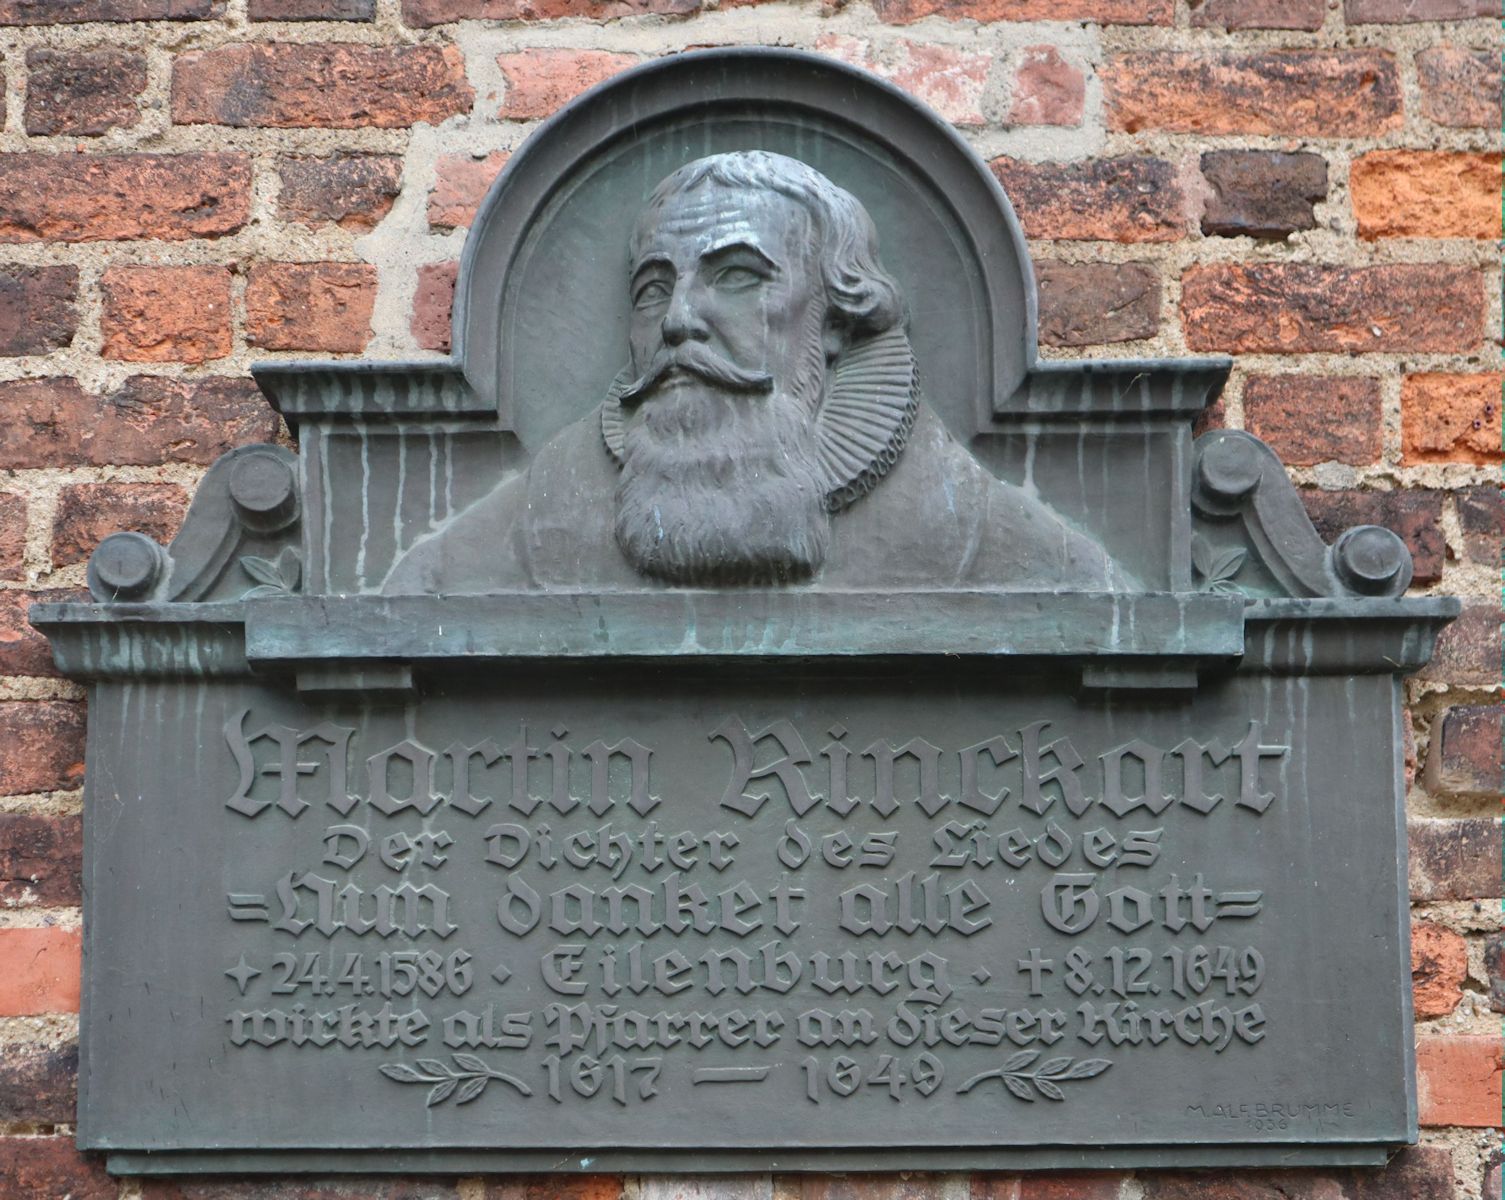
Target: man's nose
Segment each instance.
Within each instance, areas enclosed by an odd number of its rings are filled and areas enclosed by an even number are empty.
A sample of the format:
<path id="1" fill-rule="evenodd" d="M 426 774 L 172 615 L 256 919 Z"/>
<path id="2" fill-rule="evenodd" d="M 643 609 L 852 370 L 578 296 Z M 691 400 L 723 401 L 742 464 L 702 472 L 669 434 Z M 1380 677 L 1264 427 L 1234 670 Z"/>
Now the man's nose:
<path id="1" fill-rule="evenodd" d="M 709 331 L 700 315 L 699 306 L 691 286 L 683 284 L 676 288 L 664 317 L 662 328 L 663 339 L 669 346 L 677 346 L 690 339 L 705 341 L 709 339 Z"/>

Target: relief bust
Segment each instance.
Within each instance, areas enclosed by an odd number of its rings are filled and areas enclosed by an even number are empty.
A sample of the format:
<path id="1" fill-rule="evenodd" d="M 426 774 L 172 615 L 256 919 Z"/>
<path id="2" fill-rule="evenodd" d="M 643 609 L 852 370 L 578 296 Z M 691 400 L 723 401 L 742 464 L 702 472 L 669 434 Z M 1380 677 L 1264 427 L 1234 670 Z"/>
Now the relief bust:
<path id="1" fill-rule="evenodd" d="M 629 247 L 630 358 L 596 412 L 563 430 L 540 449 L 529 466 L 417 544 L 399 560 L 383 586 L 386 593 L 470 594 L 525 588 L 804 585 L 830 589 L 959 588 L 1101 591 L 1131 586 L 1100 545 L 1022 488 L 997 480 L 948 432 L 922 399 L 902 293 L 880 263 L 875 226 L 859 200 L 801 161 L 769 152 L 747 151 L 706 157 L 678 169 L 657 185 L 636 225 Z"/>

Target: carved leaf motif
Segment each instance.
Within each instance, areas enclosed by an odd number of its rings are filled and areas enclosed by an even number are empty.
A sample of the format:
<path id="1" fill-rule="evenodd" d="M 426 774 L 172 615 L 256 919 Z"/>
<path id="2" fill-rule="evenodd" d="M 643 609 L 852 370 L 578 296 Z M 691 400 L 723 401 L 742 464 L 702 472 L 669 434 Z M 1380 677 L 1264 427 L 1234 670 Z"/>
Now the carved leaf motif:
<path id="1" fill-rule="evenodd" d="M 1059 1057 L 1048 1060 L 1040 1066 L 1036 1072 L 1037 1077 L 1046 1078 L 1052 1078 L 1060 1075 L 1071 1067 L 1072 1059 L 1068 1057 Z"/>
<path id="2" fill-rule="evenodd" d="M 1003 1064 L 1001 1070 L 1005 1072 L 1012 1072 L 1021 1071 L 1032 1063 L 1039 1057 L 1040 1051 L 1036 1050 L 1024 1050 L 1011 1055 Z"/>
<path id="3" fill-rule="evenodd" d="M 283 585 L 280 574 L 275 563 L 266 559 L 249 555 L 240 557 L 240 564 L 247 574 L 264 585 L 280 589 Z"/>
<path id="4" fill-rule="evenodd" d="M 1034 1084 L 1043 1096 L 1054 1101 L 1065 1101 L 1065 1096 L 1060 1088 L 1048 1080 L 1037 1076 L 1034 1080 Z"/>
<path id="5" fill-rule="evenodd" d="M 401 1083 L 438 1082 L 435 1078 L 426 1076 L 410 1065 L 398 1063 L 382 1065 L 379 1070 L 387 1077 Z"/>
<path id="6" fill-rule="evenodd" d="M 469 1079 L 460 1087 L 456 1097 L 456 1104 L 465 1104 L 474 1100 L 482 1094 L 489 1080 L 487 1075 L 483 1074 Z"/>
<path id="7" fill-rule="evenodd" d="M 1228 547 L 1218 550 L 1213 548 L 1204 536 L 1199 533 L 1193 535 L 1191 549 L 1192 564 L 1197 574 L 1203 581 L 1204 590 L 1216 592 L 1232 592 L 1238 590 L 1232 581 L 1247 560 L 1247 550 L 1242 547 Z"/>
<path id="8" fill-rule="evenodd" d="M 242 569 L 260 585 L 245 593 L 242 598 L 289 595 L 296 591 L 301 581 L 301 559 L 297 550 L 292 547 L 285 547 L 273 561 L 248 554 L 238 559 Z"/>
<path id="9" fill-rule="evenodd" d="M 1087 1059 L 1077 1064 L 1060 1078 L 1074 1080 L 1090 1078 L 1100 1074 L 1108 1069 L 1111 1065 L 1111 1061 L 1104 1059 Z"/>
<path id="10" fill-rule="evenodd" d="M 475 1055 L 462 1053 L 455 1053 L 451 1056 L 457 1067 L 465 1071 L 483 1074 L 488 1073 L 489 1069 L 484 1062 Z"/>
<path id="11" fill-rule="evenodd" d="M 432 1107 L 440 1103 L 454 1092 L 459 1082 L 459 1078 L 451 1078 L 430 1090 L 425 1102 L 426 1107 Z"/>
<path id="12" fill-rule="evenodd" d="M 1010 1075 L 1005 1075 L 1001 1077 L 1008 1090 L 1019 1099 L 1033 1103 L 1035 1097 L 1028 1085 L 1021 1078 Z"/>
<path id="13" fill-rule="evenodd" d="M 446 1065 L 436 1059 L 420 1059 L 416 1061 L 422 1070 L 440 1079 L 448 1078 L 452 1073 Z"/>

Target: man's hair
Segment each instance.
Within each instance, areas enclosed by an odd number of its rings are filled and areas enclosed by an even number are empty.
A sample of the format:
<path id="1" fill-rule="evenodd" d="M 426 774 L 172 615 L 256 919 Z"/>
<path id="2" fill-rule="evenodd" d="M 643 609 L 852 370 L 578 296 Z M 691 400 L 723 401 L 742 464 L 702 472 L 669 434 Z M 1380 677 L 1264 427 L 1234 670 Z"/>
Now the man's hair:
<path id="1" fill-rule="evenodd" d="M 657 185 L 644 209 L 643 220 L 676 197 L 710 181 L 729 188 L 770 190 L 801 203 L 809 212 L 820 247 L 820 264 L 829 306 L 844 334 L 854 339 L 880 334 L 904 322 L 907 316 L 901 292 L 879 261 L 877 232 L 867 211 L 856 198 L 801 161 L 771 152 L 752 150 L 724 153 L 696 160 L 676 170 Z"/>

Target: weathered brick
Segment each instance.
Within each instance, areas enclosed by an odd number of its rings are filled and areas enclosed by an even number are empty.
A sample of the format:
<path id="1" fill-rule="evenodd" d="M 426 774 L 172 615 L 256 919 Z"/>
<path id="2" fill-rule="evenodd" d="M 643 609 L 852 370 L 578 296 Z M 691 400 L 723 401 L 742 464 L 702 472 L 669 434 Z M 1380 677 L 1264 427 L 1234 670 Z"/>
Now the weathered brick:
<path id="1" fill-rule="evenodd" d="M 77 313 L 78 269 L 72 266 L 0 268 L 0 357 L 44 354 L 70 344 L 76 331 L 78 317 Z"/>
<path id="2" fill-rule="evenodd" d="M 880 47 L 868 39 L 826 33 L 817 39 L 817 50 L 880 75 L 933 108 L 945 119 L 956 125 L 981 125 L 985 120 L 981 105 L 993 57 L 986 51 L 973 51 L 906 40 Z"/>
<path id="3" fill-rule="evenodd" d="M 1460 616 L 1439 633 L 1431 662 L 1418 674 L 1424 679 L 1456 684 L 1499 684 L 1501 677 L 1501 613 L 1499 604 L 1466 603 Z"/>
<path id="4" fill-rule="evenodd" d="M 1177 240 L 1186 233 L 1182 194 L 1172 164 L 1152 157 L 1128 156 L 1075 162 L 1030 162 L 1004 157 L 993 160 L 990 167 L 1011 200 L 1028 237 L 1061 240 L 1096 240 L 1126 242 L 1156 242 Z"/>
<path id="5" fill-rule="evenodd" d="M 0 1196 L 40 1200 L 114 1200 L 118 1192 L 118 1182 L 106 1173 L 102 1159 L 96 1156 L 84 1156 L 75 1148 L 72 1136 L 47 1137 L 0 1137 Z"/>
<path id="6" fill-rule="evenodd" d="M 1471 374 L 1421 373 L 1405 376 L 1402 385 L 1402 456 L 1405 463 L 1442 462 L 1498 464 L 1502 457 L 1502 390 L 1505 386 L 1505 373 Z"/>
<path id="7" fill-rule="evenodd" d="M 249 156 L 242 154 L 130 154 L 114 155 L 22 153 L 0 155 L 0 242 L 135 240 L 140 239 L 177 240 L 220 236 L 240 230 L 249 214 L 251 173 Z"/>
<path id="8" fill-rule="evenodd" d="M 437 124 L 449 117 L 469 112 L 475 95 L 465 78 L 463 57 L 457 47 L 414 46 L 391 47 L 341 43 L 239 43 L 210 50 L 185 52 L 175 60 L 171 93 L 172 120 L 178 124 L 205 123 L 241 127 L 399 128 L 423 122 Z"/>
<path id="9" fill-rule="evenodd" d="M 27 591 L 12 589 L 0 590 L 0 674 L 27 676 L 54 676 L 58 675 L 47 638 L 29 624 L 28 615 L 31 605 L 35 603 L 87 600 L 88 594 L 86 590 L 62 588 Z"/>
<path id="10" fill-rule="evenodd" d="M 1183 274 L 1182 317 L 1188 346 L 1195 350 L 1220 350 L 1244 353 L 1383 352 L 1472 352 L 1483 340 L 1484 307 L 1483 278 L 1475 269 L 1439 264 L 1397 264 L 1355 268 L 1302 263 L 1259 263 L 1194 265 Z"/>
<path id="11" fill-rule="evenodd" d="M 1431 22 L 1500 16 L 1497 0 L 1344 0 L 1345 16 L 1348 24 Z"/>
<path id="12" fill-rule="evenodd" d="M 1441 577 L 1446 551 L 1445 539 L 1441 527 L 1443 492 L 1425 489 L 1395 489 L 1389 491 L 1343 490 L 1336 491 L 1302 490 L 1301 497 L 1318 532 L 1326 541 L 1333 542 L 1346 530 L 1357 525 L 1378 525 L 1391 529 L 1401 537 L 1413 555 L 1414 582 L 1421 585 L 1434 582 Z"/>
<path id="13" fill-rule="evenodd" d="M 76 24 L 93 22 L 188 21 L 212 19 L 224 15 L 224 0 L 0 0 L 0 25 Z"/>
<path id="14" fill-rule="evenodd" d="M 314 225 L 330 221 L 353 231 L 366 231 L 374 228 L 391 209 L 401 189 L 402 158 L 394 155 L 339 154 L 326 158 L 289 157 L 278 160 L 281 189 L 278 201 L 279 213 L 284 219 Z"/>
<path id="15" fill-rule="evenodd" d="M 102 357 L 131 361 L 200 363 L 230 354 L 232 347 L 231 318 L 231 273 L 227 267 L 207 266 L 114 266 L 105 271 L 100 282 L 104 309 L 101 315 Z"/>
<path id="16" fill-rule="evenodd" d="M 1489 987 L 1489 1004 L 1492 1011 L 1505 1012 L 1505 933 L 1497 933 L 1489 936 L 1485 941 L 1483 959 Z"/>
<path id="17" fill-rule="evenodd" d="M 32 1044 L 0 1044 L 0 1122 L 61 1124 L 75 1122 L 78 1063 L 78 1047 L 72 1043 L 56 1047 L 39 1046 Z"/>
<path id="18" fill-rule="evenodd" d="M 638 1179 L 636 1189 L 636 1200 L 775 1200 L 775 1180 L 770 1174 L 696 1175 L 679 1175 L 670 1176 L 643 1176 Z"/>
<path id="19" fill-rule="evenodd" d="M 1296 1200 L 1344 1200 L 1338 1181 L 1331 1172 L 1282 1170 L 1222 1170 L 1218 1171 L 1140 1172 L 1135 1174 L 1143 1189 L 1143 1200 Z"/>
<path id="20" fill-rule="evenodd" d="M 24 120 L 26 132 L 32 136 L 47 135 L 89 136 L 102 134 L 113 128 L 129 128 L 139 123 L 138 98 L 147 86 L 146 60 L 142 54 L 122 50 L 60 51 L 33 49 L 26 54 L 28 73 Z"/>
<path id="21" fill-rule="evenodd" d="M 1467 944 L 1459 934 L 1429 921 L 1414 921 L 1411 933 L 1412 984 L 1415 1016 L 1419 1019 L 1429 1019 L 1449 1015 L 1461 1001 L 1463 984 L 1467 971 Z"/>
<path id="22" fill-rule="evenodd" d="M 1501 822 L 1492 818 L 1443 819 L 1413 818 L 1408 823 L 1408 842 L 1410 854 L 1410 891 L 1413 899 L 1422 901 L 1498 899 L 1502 890 L 1501 871 Z"/>
<path id="23" fill-rule="evenodd" d="M 1431 791 L 1446 795 L 1505 795 L 1505 772 L 1502 768 L 1502 737 L 1505 733 L 1505 706 L 1466 706 L 1447 708 L 1433 727 L 1432 742 L 1426 766 L 1426 785 Z"/>
<path id="24" fill-rule="evenodd" d="M 1419 1035 L 1416 1046 L 1419 1121 L 1422 1126 L 1458 1126 L 1492 1128 L 1505 1124 L 1502 1114 L 1502 1071 L 1505 1067 L 1505 1043 L 1498 1036 Z"/>
<path id="25" fill-rule="evenodd" d="M 1297 231 L 1312 229 L 1316 224 L 1314 205 L 1326 199 L 1328 184 L 1327 161 L 1320 155 L 1306 152 L 1244 151 L 1209 151 L 1200 157 L 1200 170 L 1210 189 L 1201 223 L 1203 234 L 1265 238 L 1284 238 Z"/>
<path id="26" fill-rule="evenodd" d="M 409 25 L 423 27 L 466 19 L 538 21 L 566 18 L 586 18 L 602 21 L 647 14 L 674 16 L 690 15 L 702 9 L 703 0 L 403 0 L 402 11 L 404 21 Z"/>
<path id="27" fill-rule="evenodd" d="M 1353 1170 L 1346 1173 L 1344 1200 L 1455 1200 L 1452 1154 L 1446 1146 L 1419 1145 L 1402 1148 L 1383 1168 Z"/>
<path id="28" fill-rule="evenodd" d="M 448 353 L 451 348 L 451 318 L 458 267 L 458 262 L 420 265 L 410 330 L 421 348 Z"/>
<path id="29" fill-rule="evenodd" d="M 175 484 L 109 482 L 65 485 L 60 491 L 52 529 L 51 557 L 54 568 L 87 561 L 96 546 L 108 534 L 123 530 L 139 531 L 164 544 L 174 536 L 182 522 L 189 500 L 187 491 Z"/>
<path id="30" fill-rule="evenodd" d="M 246 293 L 246 335 L 248 343 L 273 350 L 318 350 L 334 352 L 357 352 L 363 350 L 371 335 L 371 319 L 377 291 L 377 268 L 365 263 L 263 263 L 249 271 Z"/>
<path id="31" fill-rule="evenodd" d="M 587 1175 L 523 1176 L 487 1180 L 484 1200 L 620 1200 L 624 1189 L 624 1182 L 621 1176 L 601 1174 Z"/>
<path id="32" fill-rule="evenodd" d="M 1018 1200 L 1119 1200 L 1126 1175 L 1108 1172 L 1064 1172 L 1066 1173 L 1022 1176 L 1019 1182 Z"/>
<path id="33" fill-rule="evenodd" d="M 964 19 L 985 22 L 1008 21 L 1079 21 L 1099 24 L 1166 25 L 1171 23 L 1174 11 L 1172 0 L 875 0 L 874 6 L 880 20 L 903 25 L 934 14 L 949 19 Z"/>
<path id="34" fill-rule="evenodd" d="M 329 1179 L 301 1177 L 234 1179 L 159 1178 L 142 1181 L 141 1200 L 460 1200 L 455 1180 L 442 1177 L 359 1176 Z"/>
<path id="35" fill-rule="evenodd" d="M 252 380 L 236 378 L 171 379 L 134 375 L 116 392 L 101 397 L 87 393 L 72 379 L 48 378 L 0 383 L 0 410 L 16 415 L 0 424 L 0 470 L 76 465 L 156 465 L 167 462 L 206 464 L 238 444 L 270 440 L 276 429 L 276 417 Z"/>
<path id="36" fill-rule="evenodd" d="M 1355 159 L 1350 172 L 1350 194 L 1360 236 L 1369 239 L 1392 237 L 1498 239 L 1501 234 L 1501 155 L 1434 151 L 1392 150 L 1371 152 Z"/>
<path id="37" fill-rule="evenodd" d="M 1250 52 L 1143 51 L 1120 55 L 1110 60 L 1102 72 L 1105 110 L 1110 129 L 1132 131 L 1148 129 L 1215 134 L 1281 134 L 1323 137 L 1374 136 L 1400 126 L 1402 119 L 1400 77 L 1392 54 L 1373 50 L 1269 50 Z"/>
<path id="38" fill-rule="evenodd" d="M 82 834 L 80 818 L 76 816 L 52 816 L 18 812 L 0 812 L 0 903 L 11 905 L 26 903 L 48 906 L 75 906 L 81 903 L 80 876 L 82 861 Z"/>
<path id="39" fill-rule="evenodd" d="M 1192 0 L 1192 26 L 1197 27 L 1217 27 L 1229 30 L 1258 29 L 1284 29 L 1314 31 L 1322 27 L 1326 7 L 1325 0 Z"/>
<path id="40" fill-rule="evenodd" d="M 973 1174 L 970 1179 L 969 1196 L 971 1200 L 1019 1200 L 1020 1177 L 1016 1175 L 991 1172 Z"/>
<path id="41" fill-rule="evenodd" d="M 81 956 L 81 937 L 79 931 L 52 927 L 0 928 L 0 1016 L 22 1016 L 77 1012 L 79 1003 Z M 0 1182 L 5 1178 L 4 1166 L 0 1165 Z M 0 1148 L 0 1164 L 5 1151 Z M 8 1195 L 0 1186 L 0 1195 Z"/>
<path id="42" fill-rule="evenodd" d="M 1289 466 L 1304 466 L 1332 460 L 1359 466 L 1377 461 L 1382 449 L 1382 400 L 1378 378 L 1331 377 L 1285 374 L 1250 376 L 1244 387 L 1245 427 L 1270 445 Z"/>
<path id="43" fill-rule="evenodd" d="M 940 1177 L 929 1175 L 905 1175 L 854 1173 L 837 1175 L 802 1175 L 796 1179 L 799 1200 L 942 1200 L 946 1187 Z"/>
<path id="44" fill-rule="evenodd" d="M 24 555 L 26 544 L 28 516 L 28 507 L 24 497 L 11 493 L 0 492 L 0 580 L 12 582 L 24 579 Z M 10 593 L 0 591 L 0 599 Z"/>
<path id="45" fill-rule="evenodd" d="M 1158 328 L 1161 299 L 1161 281 L 1155 266 L 1142 263 L 1066 263 L 1041 260 L 1034 263 L 1039 295 L 1039 339 L 1044 345 L 1077 346 L 1119 342 L 1153 337 Z"/>
<path id="46" fill-rule="evenodd" d="M 1455 497 L 1465 556 L 1472 562 L 1493 567 L 1505 566 L 1505 494 L 1499 482 L 1456 490 Z"/>
<path id="47" fill-rule="evenodd" d="M 1042 45 L 1024 48 L 1016 71 L 1008 121 L 1014 125 L 1076 126 L 1081 124 L 1085 100 L 1085 78 L 1082 71 L 1062 57 L 1054 46 Z"/>
<path id="48" fill-rule="evenodd" d="M 436 181 L 428 196 L 427 217 L 430 227 L 438 229 L 468 228 L 476 216 L 477 210 L 491 184 L 509 159 L 509 153 L 501 150 L 479 159 L 466 155 L 441 155 L 436 165 Z"/>
<path id="49" fill-rule="evenodd" d="M 1505 1196 L 1505 1164 L 1494 1160 L 1499 1157 L 1499 1151 L 1491 1155 L 1491 1160 L 1485 1173 L 1482 1195 L 1483 1200 L 1502 1200 Z M 1441 1200 L 1451 1200 L 1451 1197 L 1442 1197 Z"/>
<path id="50" fill-rule="evenodd" d="M 638 63 L 637 56 L 592 50 L 530 49 L 499 55 L 497 60 L 507 84 L 499 114 L 503 118 L 525 120 L 546 117 L 585 90 Z"/>
<path id="51" fill-rule="evenodd" d="M 248 0 L 248 16 L 251 21 L 297 21 L 320 20 L 373 21 L 375 16 L 375 0 Z"/>
<path id="52" fill-rule="evenodd" d="M 1452 45 L 1430 46 L 1416 55 L 1416 66 L 1421 95 L 1421 110 L 1424 116 L 1439 124 L 1457 128 L 1480 127 L 1494 130 L 1501 128 L 1501 63 L 1499 54 Z"/>
<path id="53" fill-rule="evenodd" d="M 81 704 L 64 701 L 0 701 L 0 795 L 25 794 L 74 789 L 79 786 L 83 777 L 84 710 Z"/>

